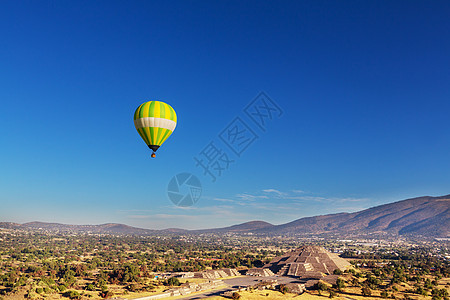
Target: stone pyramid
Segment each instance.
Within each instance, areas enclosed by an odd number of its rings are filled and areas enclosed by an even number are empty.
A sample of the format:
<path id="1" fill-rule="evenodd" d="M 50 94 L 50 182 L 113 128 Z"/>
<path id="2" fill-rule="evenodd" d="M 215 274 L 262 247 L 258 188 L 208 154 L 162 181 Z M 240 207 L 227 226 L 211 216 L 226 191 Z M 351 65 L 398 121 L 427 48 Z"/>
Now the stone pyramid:
<path id="1" fill-rule="evenodd" d="M 268 268 L 277 275 L 284 276 L 296 276 L 306 278 L 321 278 L 327 275 L 331 275 L 337 269 L 343 270 L 349 267 L 350 263 L 336 254 L 328 252 L 324 248 L 317 246 L 305 246 L 287 253 L 282 256 L 276 257 L 269 263 L 264 266 L 264 268 Z"/>

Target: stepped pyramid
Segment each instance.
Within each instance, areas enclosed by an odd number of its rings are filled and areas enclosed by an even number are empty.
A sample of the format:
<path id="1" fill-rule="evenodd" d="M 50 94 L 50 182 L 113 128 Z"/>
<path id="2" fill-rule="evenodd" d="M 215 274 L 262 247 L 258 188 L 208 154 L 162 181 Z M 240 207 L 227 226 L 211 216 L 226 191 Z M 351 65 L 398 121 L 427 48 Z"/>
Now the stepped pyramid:
<path id="1" fill-rule="evenodd" d="M 269 263 L 264 266 L 264 268 L 268 268 L 277 275 L 284 276 L 296 276 L 306 278 L 321 278 L 327 275 L 333 274 L 333 271 L 337 269 L 343 270 L 349 267 L 350 263 L 346 260 L 333 253 L 328 252 L 324 248 L 317 246 L 305 246 L 287 253 L 282 256 L 276 257 Z"/>

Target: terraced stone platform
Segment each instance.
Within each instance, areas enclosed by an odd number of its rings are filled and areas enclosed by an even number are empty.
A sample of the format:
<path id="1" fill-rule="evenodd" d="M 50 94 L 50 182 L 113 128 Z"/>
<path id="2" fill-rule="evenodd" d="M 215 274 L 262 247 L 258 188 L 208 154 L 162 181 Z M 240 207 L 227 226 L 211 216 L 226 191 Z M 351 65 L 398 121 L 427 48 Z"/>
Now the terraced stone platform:
<path id="1" fill-rule="evenodd" d="M 262 268 L 268 268 L 277 275 L 284 276 L 296 276 L 304 278 L 321 278 L 333 274 L 334 270 L 338 269 L 343 270 L 350 267 L 350 263 L 346 260 L 338 256 L 337 254 L 328 252 L 324 248 L 317 246 L 305 246 L 287 253 L 282 256 L 276 257 Z"/>

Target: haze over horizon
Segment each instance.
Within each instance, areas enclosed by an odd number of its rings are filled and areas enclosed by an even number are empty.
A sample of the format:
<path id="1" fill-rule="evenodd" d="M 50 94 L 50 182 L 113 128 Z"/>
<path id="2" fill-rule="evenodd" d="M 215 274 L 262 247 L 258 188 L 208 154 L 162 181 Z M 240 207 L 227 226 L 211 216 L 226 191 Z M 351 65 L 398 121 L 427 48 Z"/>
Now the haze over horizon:
<path id="1" fill-rule="evenodd" d="M 279 224 L 307 216 L 356 211 L 382 204 L 422 196 L 442 196 L 450 193 L 450 124 L 447 119 L 450 108 L 450 19 L 450 1 L 419 2 L 297 1 L 278 3 L 266 1 L 169 2 L 132 1 L 60 2 L 4 1 L 0 3 L 0 31 L 3 38 L 0 50 L 0 129 L 0 205 L 0 220 L 22 223 L 34 221 L 80 224 L 120 223 L 148 229 L 178 228 L 193 229 L 220 227 L 256 220 Z M 173 134 L 161 148 L 154 159 L 134 128 L 133 113 L 141 102 L 159 99 L 170 104 L 178 114 L 178 124 Z M 167 198 L 167 186 L 172 177 L 181 172 L 190 172 L 200 179 L 203 189 L 201 199 L 192 207 L 177 207 Z M 221 143 L 219 136 L 237 116 L 244 120 L 258 137 L 238 156 Z M 233 161 L 213 183 L 194 159 L 213 140 Z M 260 128 L 245 114 L 244 109 L 263 90 L 283 111 Z"/>

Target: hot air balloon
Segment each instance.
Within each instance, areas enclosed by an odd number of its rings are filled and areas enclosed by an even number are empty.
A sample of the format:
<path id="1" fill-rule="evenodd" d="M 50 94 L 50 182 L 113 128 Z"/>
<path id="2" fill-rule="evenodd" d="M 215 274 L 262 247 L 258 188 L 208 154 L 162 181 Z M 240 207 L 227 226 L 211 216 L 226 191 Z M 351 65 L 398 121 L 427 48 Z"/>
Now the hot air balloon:
<path id="1" fill-rule="evenodd" d="M 138 132 L 144 141 L 152 151 L 151 157 L 153 158 L 156 156 L 155 153 L 158 149 L 174 131 L 177 121 L 177 117 L 173 108 L 169 105 L 160 101 L 149 101 L 140 105 L 136 110 L 134 116 L 134 123 Z"/>

